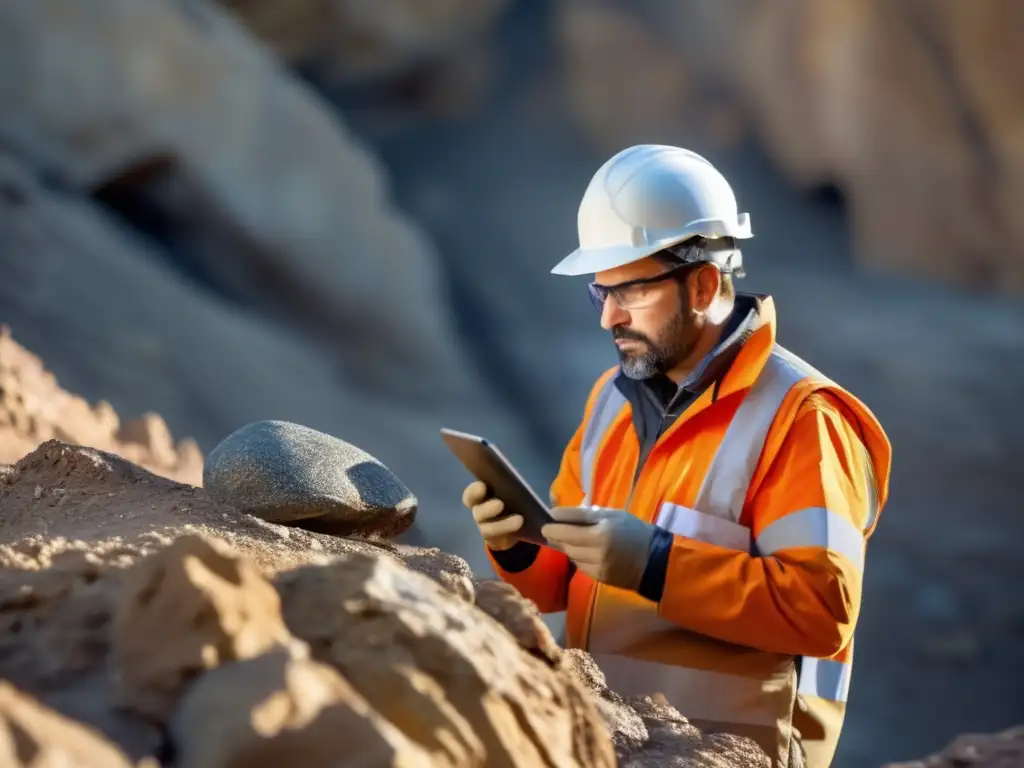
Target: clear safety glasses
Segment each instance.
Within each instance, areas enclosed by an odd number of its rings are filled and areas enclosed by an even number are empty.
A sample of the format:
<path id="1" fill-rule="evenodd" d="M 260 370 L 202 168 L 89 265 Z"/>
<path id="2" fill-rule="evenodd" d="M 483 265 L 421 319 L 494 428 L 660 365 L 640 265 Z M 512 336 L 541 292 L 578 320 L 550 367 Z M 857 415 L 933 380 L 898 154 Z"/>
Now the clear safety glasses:
<path id="1" fill-rule="evenodd" d="M 642 309 L 654 303 L 658 297 L 657 285 L 667 280 L 676 278 L 681 273 L 694 267 L 695 263 L 683 263 L 666 271 L 648 278 L 641 278 L 608 286 L 593 282 L 588 285 L 591 301 L 599 312 L 603 311 L 605 303 L 609 297 L 622 309 L 628 311 Z"/>

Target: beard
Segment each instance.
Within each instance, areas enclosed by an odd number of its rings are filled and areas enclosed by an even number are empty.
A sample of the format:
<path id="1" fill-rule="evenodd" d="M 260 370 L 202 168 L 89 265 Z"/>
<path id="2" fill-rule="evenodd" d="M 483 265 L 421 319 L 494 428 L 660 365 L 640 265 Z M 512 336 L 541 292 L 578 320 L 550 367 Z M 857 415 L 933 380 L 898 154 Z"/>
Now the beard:
<path id="1" fill-rule="evenodd" d="M 678 366 L 692 354 L 699 341 L 700 329 L 688 306 L 681 304 L 677 311 L 656 335 L 650 336 L 623 326 L 612 328 L 613 339 L 637 341 L 637 345 L 628 349 L 617 347 L 621 368 L 627 378 L 638 380 L 646 379 L 660 373 L 664 374 Z"/>

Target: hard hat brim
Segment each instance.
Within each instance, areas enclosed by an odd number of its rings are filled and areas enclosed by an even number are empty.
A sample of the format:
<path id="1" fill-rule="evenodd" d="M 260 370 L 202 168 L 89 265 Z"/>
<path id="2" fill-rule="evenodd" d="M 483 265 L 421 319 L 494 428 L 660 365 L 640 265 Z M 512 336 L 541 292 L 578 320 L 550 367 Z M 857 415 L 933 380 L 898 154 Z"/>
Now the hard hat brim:
<path id="1" fill-rule="evenodd" d="M 552 274 L 571 276 L 576 276 L 595 273 L 623 266 L 650 256 L 669 245 L 651 244 L 639 248 L 630 246 L 615 246 L 603 248 L 589 249 L 578 248 L 566 257 L 551 270 Z"/>
<path id="2" fill-rule="evenodd" d="M 735 222 L 725 222 L 715 219 L 699 220 L 691 223 L 685 228 L 669 237 L 662 238 L 639 246 L 627 245 L 616 245 L 597 248 L 578 248 L 566 257 L 551 270 L 552 274 L 575 276 L 599 272 L 627 265 L 696 236 L 712 238 L 729 237 L 739 240 L 752 238 L 748 213 L 740 213 Z"/>

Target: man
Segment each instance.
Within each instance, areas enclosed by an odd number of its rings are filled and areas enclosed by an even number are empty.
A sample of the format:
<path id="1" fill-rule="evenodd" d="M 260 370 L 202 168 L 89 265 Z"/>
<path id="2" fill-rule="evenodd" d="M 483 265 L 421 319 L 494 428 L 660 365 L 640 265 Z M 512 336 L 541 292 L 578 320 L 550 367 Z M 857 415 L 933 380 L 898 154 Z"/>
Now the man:
<path id="1" fill-rule="evenodd" d="M 549 547 L 515 540 L 522 517 L 502 515 L 504 505 L 477 482 L 464 492 L 498 574 L 546 612 L 567 610 L 567 645 L 591 651 L 613 690 L 625 694 L 661 693 L 699 727 L 747 735 L 759 743 L 779 766 L 786 766 L 802 742 L 808 766 L 823 767 L 831 763 L 843 720 L 853 655 L 853 635 L 860 607 L 864 550 L 888 493 L 891 448 L 882 427 L 863 403 L 776 343 L 775 313 L 771 297 L 735 293 L 733 279 L 743 275 L 739 242 L 752 236 L 726 179 L 704 158 L 678 147 L 644 145 L 621 151 L 601 167 L 586 190 L 578 215 L 580 246 L 552 272 L 596 275 L 589 292 L 616 344 L 621 364 L 600 377 L 589 395 L 581 425 L 570 441 L 551 491 L 554 522 L 543 529 Z"/>

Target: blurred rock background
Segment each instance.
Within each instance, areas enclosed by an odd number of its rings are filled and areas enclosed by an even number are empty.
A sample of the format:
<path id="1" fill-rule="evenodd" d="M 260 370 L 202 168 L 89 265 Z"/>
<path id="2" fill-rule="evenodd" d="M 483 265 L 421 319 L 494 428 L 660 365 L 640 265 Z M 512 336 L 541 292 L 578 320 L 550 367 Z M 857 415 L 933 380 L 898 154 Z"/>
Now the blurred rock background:
<path id="1" fill-rule="evenodd" d="M 395 471 L 421 500 L 417 524 L 404 540 L 443 547 L 485 570 L 485 557 L 458 496 L 468 477 L 436 436 L 446 425 L 490 436 L 541 490 L 550 482 L 594 377 L 615 359 L 579 282 L 547 273 L 574 244 L 576 206 L 589 177 L 606 156 L 633 142 L 684 144 L 710 157 L 730 178 L 755 229 L 743 289 L 775 295 L 783 343 L 861 395 L 887 427 L 895 449 L 892 499 L 870 552 L 856 672 L 838 766 L 876 765 L 936 751 L 962 731 L 994 731 L 1024 721 L 1024 601 L 1019 462 L 1024 456 L 1024 413 L 1017 403 L 1024 377 L 1024 224 L 1016 209 L 1024 190 L 1024 6 L 1014 0 L 715 0 L 371 0 L 96 0 L 88 3 L 0 1 L 0 321 L 57 376 L 64 388 L 112 405 L 127 418 L 157 410 L 175 436 L 190 436 L 204 452 L 244 422 L 282 418 L 337 435 L 367 450 Z"/>

